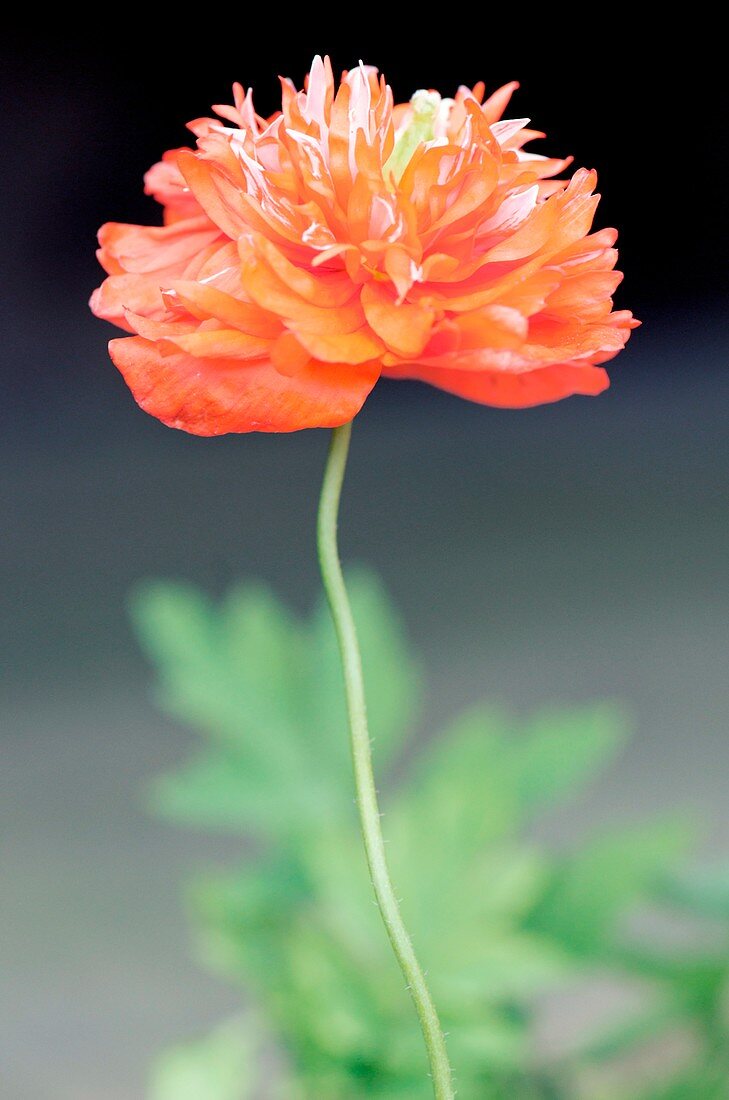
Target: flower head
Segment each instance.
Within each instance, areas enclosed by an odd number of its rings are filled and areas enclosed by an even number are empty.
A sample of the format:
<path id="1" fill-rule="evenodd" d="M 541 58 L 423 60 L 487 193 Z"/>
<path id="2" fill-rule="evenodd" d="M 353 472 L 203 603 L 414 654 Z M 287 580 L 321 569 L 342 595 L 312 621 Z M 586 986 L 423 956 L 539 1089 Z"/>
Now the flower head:
<path id="1" fill-rule="evenodd" d="M 408 104 L 394 104 L 391 90 L 374 69 L 360 64 L 335 84 L 329 60 L 316 57 L 303 92 L 282 80 L 282 110 L 266 120 L 255 113 L 251 92 L 234 85 L 234 106 L 215 106 L 216 118 L 191 122 L 197 148 L 172 150 L 146 174 L 145 186 L 164 208 L 164 226 L 103 225 L 98 259 L 109 275 L 90 300 L 94 312 L 136 335 L 110 341 L 110 353 L 140 405 L 165 423 L 200 435 L 337 426 L 353 418 L 380 376 L 419 379 L 471 400 L 494 406 L 524 407 L 576 394 L 599 394 L 609 383 L 602 364 L 620 351 L 636 323 L 628 311 L 612 312 L 611 296 L 618 283 L 614 229 L 590 232 L 596 204 L 595 173 L 579 169 L 568 182 L 555 179 L 570 163 L 524 151 L 524 145 L 539 136 L 524 119 L 500 120 L 517 84 L 503 86 L 483 102 L 484 87 L 460 88 L 453 100 L 419 90 Z"/>

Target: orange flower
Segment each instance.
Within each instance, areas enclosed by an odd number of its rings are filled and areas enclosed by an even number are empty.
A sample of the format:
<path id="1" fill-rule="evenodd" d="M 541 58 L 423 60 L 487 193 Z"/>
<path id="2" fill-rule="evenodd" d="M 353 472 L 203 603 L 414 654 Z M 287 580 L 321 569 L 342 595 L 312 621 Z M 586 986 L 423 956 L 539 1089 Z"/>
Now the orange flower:
<path id="1" fill-rule="evenodd" d="M 579 169 L 568 183 L 553 179 L 570 163 L 523 151 L 524 144 L 540 136 L 523 119 L 499 121 L 517 84 L 504 85 L 482 104 L 483 85 L 444 100 L 435 92 L 417 92 L 409 104 L 394 105 L 390 88 L 363 64 L 344 75 L 337 89 L 328 59 L 315 58 L 304 92 L 282 80 L 282 111 L 265 120 L 254 112 L 251 94 L 234 85 L 235 105 L 213 108 L 223 121 L 200 119 L 190 123 L 198 148 L 169 151 L 146 175 L 146 190 L 164 206 L 164 226 L 148 227 L 110 223 L 101 228 L 99 258 L 109 276 L 91 298 L 92 311 L 137 335 L 110 342 L 110 353 L 141 406 L 166 424 L 201 435 L 336 426 L 354 418 L 379 376 L 419 379 L 471 400 L 494 406 L 524 407 L 576 394 L 599 394 L 609 383 L 602 364 L 621 350 L 636 322 L 628 311 L 612 312 L 611 294 L 622 277 L 615 270 L 615 230 L 590 231 L 597 200 L 595 173 Z"/>

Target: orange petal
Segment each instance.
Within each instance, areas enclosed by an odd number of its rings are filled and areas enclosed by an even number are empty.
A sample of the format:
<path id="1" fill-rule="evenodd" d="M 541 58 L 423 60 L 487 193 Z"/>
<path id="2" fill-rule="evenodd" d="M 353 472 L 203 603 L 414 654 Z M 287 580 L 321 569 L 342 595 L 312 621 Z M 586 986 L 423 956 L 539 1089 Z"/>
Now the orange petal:
<path id="1" fill-rule="evenodd" d="M 413 358 L 420 354 L 429 338 L 435 315 L 433 310 L 424 306 L 405 303 L 397 305 L 391 288 L 382 283 L 370 282 L 363 287 L 361 297 L 362 306 L 368 323 L 373 330 L 393 352 L 405 358 Z"/>
<path id="2" fill-rule="evenodd" d="M 132 332 L 124 312 L 128 309 L 134 313 L 152 317 L 161 317 L 166 310 L 157 280 L 148 276 L 133 274 L 110 275 L 93 293 L 90 300 L 90 308 L 95 315 Z"/>
<path id="3" fill-rule="evenodd" d="M 273 338 L 281 331 L 281 324 L 277 317 L 253 303 L 245 302 L 211 286 L 191 281 L 180 280 L 172 282 L 170 289 L 177 300 L 195 317 L 202 321 L 211 317 L 251 335 Z"/>
<path id="4" fill-rule="evenodd" d="M 506 306 L 493 304 L 485 307 L 481 310 L 459 316 L 457 322 L 461 337 L 461 348 L 468 349 L 488 348 L 493 349 L 511 349 L 520 347 L 527 337 L 529 329 L 528 322 L 525 316 L 517 310 Z"/>
<path id="5" fill-rule="evenodd" d="M 242 265 L 241 269 L 243 285 L 247 293 L 257 304 L 284 319 L 296 322 L 303 326 L 323 332 L 351 332 L 361 327 L 364 322 L 364 315 L 357 299 L 337 308 L 322 308 L 305 300 L 292 290 L 257 254 L 250 242 L 242 239 L 239 243 Z"/>
<path id="6" fill-rule="evenodd" d="M 490 371 L 478 372 L 441 369 L 410 364 L 384 370 L 387 376 L 420 380 L 463 398 L 486 405 L 504 408 L 523 408 L 556 401 L 572 395 L 597 395 L 609 387 L 609 379 L 604 369 L 587 364 L 574 364 L 566 363 L 521 373 Z"/>
<path id="7" fill-rule="evenodd" d="M 251 431 L 286 432 L 315 427 L 334 427 L 350 421 L 358 412 L 379 376 L 379 366 L 373 363 L 360 366 L 313 364 L 291 377 L 284 377 L 266 360 L 244 363 L 228 360 L 201 360 L 183 353 L 163 356 L 154 343 L 138 336 L 110 341 L 110 354 L 140 406 L 167 425 L 198 435 L 209 436 Z"/>
<path id="8" fill-rule="evenodd" d="M 230 359 L 249 360 L 267 356 L 271 345 L 270 341 L 258 337 L 250 336 L 237 330 L 227 329 L 216 329 L 212 330 L 199 330 L 192 333 L 164 336 L 157 341 L 161 351 L 182 351 L 202 359 Z"/>
<path id="9" fill-rule="evenodd" d="M 123 271 L 139 273 L 169 272 L 171 277 L 182 274 L 185 266 L 191 258 L 209 245 L 219 237 L 219 231 L 202 215 L 194 218 L 186 219 L 164 226 L 142 226 L 119 223 L 107 223 L 101 227 L 98 237 L 101 247 L 98 254 L 101 264 L 113 274 Z"/>
<path id="10" fill-rule="evenodd" d="M 493 93 L 483 104 L 482 109 L 487 121 L 491 124 L 499 120 L 502 116 L 513 94 L 519 87 L 519 82 L 513 81 L 502 86 Z M 481 90 L 481 95 L 483 95 L 483 85 L 477 85 Z"/>
<path id="11" fill-rule="evenodd" d="M 161 321 L 143 317 L 126 311 L 125 315 L 131 329 L 145 339 L 156 342 L 163 355 L 183 351 L 202 359 L 217 358 L 249 360 L 268 355 L 271 344 L 270 340 L 248 335 L 237 330 L 222 328 L 213 321 L 206 321 L 199 325 L 188 319 L 171 321 L 167 318 Z"/>
<path id="12" fill-rule="evenodd" d="M 544 246 L 549 240 L 558 218 L 558 210 L 554 202 L 545 202 L 541 206 L 537 206 L 534 211 L 516 231 L 499 244 L 491 248 L 486 254 L 489 262 L 497 262 L 519 260 L 532 255 Z"/>
<path id="13" fill-rule="evenodd" d="M 285 376 L 289 377 L 297 374 L 308 366 L 312 358 L 310 354 L 297 339 L 293 333 L 285 330 L 272 345 L 270 357 L 273 364 L 277 371 Z"/>
<path id="14" fill-rule="evenodd" d="M 352 333 L 334 334 L 321 333 L 291 324 L 292 331 L 296 334 L 298 340 L 313 358 L 326 362 L 345 362 L 353 364 L 363 363 L 380 357 L 385 350 L 384 344 L 366 327 Z"/>
<path id="15" fill-rule="evenodd" d="M 168 150 L 163 156 L 161 161 L 152 166 L 144 176 L 144 194 L 152 195 L 165 209 L 164 215 L 166 224 L 202 214 L 201 208 L 187 187 L 177 165 L 177 156 L 182 150 Z"/>
<path id="16" fill-rule="evenodd" d="M 545 311 L 551 314 L 557 313 L 573 319 L 594 320 L 609 314 L 612 306 L 612 295 L 623 277 L 621 272 L 609 271 L 589 271 L 566 279 L 548 296 Z"/>
<path id="17" fill-rule="evenodd" d="M 293 264 L 270 242 L 264 238 L 258 236 L 255 240 L 255 249 L 282 282 L 301 298 L 318 306 L 326 308 L 341 307 L 351 300 L 356 289 L 343 272 L 331 273 L 319 272 L 311 273 Z"/>
<path id="18" fill-rule="evenodd" d="M 232 211 L 228 203 L 224 201 L 215 185 L 215 168 L 197 155 L 183 150 L 179 154 L 177 162 L 182 175 L 197 201 L 214 224 L 233 240 L 237 239 L 246 227 L 240 213 Z"/>

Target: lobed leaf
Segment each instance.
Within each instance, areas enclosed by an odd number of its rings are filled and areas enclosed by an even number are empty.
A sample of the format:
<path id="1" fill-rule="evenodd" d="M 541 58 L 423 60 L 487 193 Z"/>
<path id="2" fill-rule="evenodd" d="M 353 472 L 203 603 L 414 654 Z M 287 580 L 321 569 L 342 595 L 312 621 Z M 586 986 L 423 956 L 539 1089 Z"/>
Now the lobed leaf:
<path id="1" fill-rule="evenodd" d="M 564 798 L 567 794 L 584 785 L 610 761 L 625 742 L 626 728 L 624 719 L 614 707 L 603 705 L 540 711 L 528 724 L 524 732 L 513 744 L 518 796 L 521 805 L 530 816 L 547 806 Z"/>
<path id="2" fill-rule="evenodd" d="M 729 920 L 729 866 L 721 864 L 716 866 L 694 868 L 668 878 L 663 886 L 663 895 L 667 901 L 694 912 L 698 915 L 721 920 Z"/>
<path id="3" fill-rule="evenodd" d="M 208 742 L 186 765 L 152 784 L 154 810 L 178 822 L 251 835 L 261 842 L 259 858 L 241 870 L 211 877 L 195 885 L 192 897 L 205 963 L 253 994 L 295 1068 L 296 1081 L 285 1079 L 279 1098 L 413 1100 L 422 1094 L 422 1042 L 404 984 L 384 941 L 356 830 L 342 677 L 333 626 L 322 603 L 307 622 L 295 619 L 265 587 L 248 584 L 235 589 L 217 606 L 187 585 L 147 584 L 133 598 L 133 616 L 141 641 L 157 666 L 160 698 L 168 711 L 196 727 Z M 581 1052 L 593 1065 L 679 1024 L 715 1040 L 722 1033 L 726 960 L 701 956 L 665 958 L 619 940 L 620 919 L 645 898 L 661 896 L 699 915 L 729 916 L 726 874 L 676 876 L 674 868 L 690 836 L 675 820 L 620 830 L 555 859 L 523 838 L 533 816 L 584 786 L 618 749 L 625 733 L 616 711 L 603 706 L 543 712 L 519 728 L 510 717 L 486 706 L 469 711 L 415 757 L 405 781 L 387 800 L 383 827 L 404 913 L 441 1010 L 461 1094 L 494 1100 L 506 1095 L 522 1100 L 549 1093 L 549 1070 L 535 1068 L 530 1043 L 534 998 L 540 991 L 603 964 L 643 977 L 656 994 L 647 1011 Z M 353 611 L 360 635 L 376 770 L 380 784 L 403 747 L 419 698 L 419 674 L 400 623 L 376 578 L 360 570 L 349 577 Z M 261 1033 L 239 1022 L 165 1055 L 154 1073 L 152 1100 L 248 1100 L 263 1094 L 258 1075 Z"/>
<path id="4" fill-rule="evenodd" d="M 308 625 L 295 620 L 265 586 L 246 585 L 232 590 L 218 607 L 188 585 L 150 582 L 138 588 L 132 600 L 132 614 L 141 642 L 158 667 L 159 697 L 166 710 L 198 728 L 219 747 L 196 758 L 176 773 L 161 777 L 152 787 L 151 804 L 164 815 L 190 824 L 279 836 L 354 818 L 353 796 L 343 684 L 335 636 L 328 611 L 320 605 Z M 352 608 L 360 630 L 365 674 L 370 684 L 370 718 L 379 764 L 398 751 L 411 722 L 418 695 L 418 675 L 401 627 L 377 579 L 361 571 L 351 578 Z"/>
<path id="5" fill-rule="evenodd" d="M 659 887 L 676 863 L 685 853 L 692 839 L 693 831 L 686 821 L 673 818 L 623 828 L 599 837 L 582 849 L 564 858 L 557 866 L 548 890 L 531 915 L 529 925 L 543 934 L 550 935 L 576 953 L 601 955 L 612 945 L 618 919 Z"/>
<path id="6" fill-rule="evenodd" d="M 351 816 L 351 802 L 345 790 L 327 783 L 315 772 L 303 783 L 300 762 L 295 756 L 288 767 L 280 757 L 275 762 L 264 756 L 254 758 L 223 749 L 200 754 L 174 772 L 159 776 L 149 787 L 149 803 L 155 813 L 181 824 L 229 832 L 239 832 L 263 838 L 283 837 L 293 831 L 306 830 Z"/>
<path id="7" fill-rule="evenodd" d="M 158 1057 L 152 1072 L 148 1100 L 247 1100 L 251 1100 L 260 1095 L 262 1037 L 259 1029 L 246 1018 L 235 1018 L 219 1026 L 206 1037 L 170 1048 Z M 285 1096 L 293 1098 L 294 1093 L 287 1091 Z"/>

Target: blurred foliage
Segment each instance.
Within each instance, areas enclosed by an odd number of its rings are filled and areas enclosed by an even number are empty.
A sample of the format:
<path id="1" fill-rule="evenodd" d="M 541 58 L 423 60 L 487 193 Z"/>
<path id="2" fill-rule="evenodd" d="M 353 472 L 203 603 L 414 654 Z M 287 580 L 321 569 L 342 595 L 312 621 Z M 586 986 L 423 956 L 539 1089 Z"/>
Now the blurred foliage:
<path id="1" fill-rule="evenodd" d="M 683 872 L 691 830 L 681 818 L 624 826 L 554 854 L 533 841 L 534 817 L 580 791 L 605 767 L 624 741 L 620 716 L 603 706 L 540 713 L 524 725 L 491 707 L 472 709 L 428 745 L 409 743 L 420 700 L 421 677 L 388 601 L 374 577 L 360 572 L 349 578 L 362 647 L 376 765 L 382 781 L 387 847 L 405 915 L 441 1013 L 460 1095 L 467 1099 L 718 1100 L 729 1095 L 729 871 Z M 182 768 L 155 781 L 150 795 L 156 812 L 181 825 L 243 834 L 254 841 L 255 853 L 237 870 L 205 875 L 193 884 L 189 897 L 204 962 L 239 986 L 255 1009 L 200 1040 L 168 1051 L 155 1067 L 151 1100 L 416 1100 L 430 1095 L 418 1025 L 373 903 L 355 817 L 341 674 L 334 636 L 324 605 L 306 623 L 296 619 L 264 588 L 246 584 L 217 606 L 192 587 L 158 582 L 137 591 L 132 610 L 141 641 L 157 668 L 159 704 L 203 735 L 205 748 Z M 632 990 L 632 1005 L 582 1027 L 579 995 L 605 977 Z M 689 922 L 688 936 L 657 935 L 667 923 Z M 546 1043 L 539 1033 L 563 1020 L 567 1034 Z M 559 1003 L 565 992 L 579 1003 L 568 1012 Z M 642 911 L 644 931 L 630 926 Z"/>

